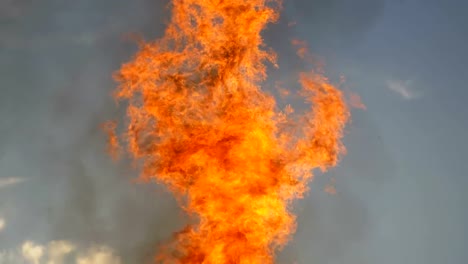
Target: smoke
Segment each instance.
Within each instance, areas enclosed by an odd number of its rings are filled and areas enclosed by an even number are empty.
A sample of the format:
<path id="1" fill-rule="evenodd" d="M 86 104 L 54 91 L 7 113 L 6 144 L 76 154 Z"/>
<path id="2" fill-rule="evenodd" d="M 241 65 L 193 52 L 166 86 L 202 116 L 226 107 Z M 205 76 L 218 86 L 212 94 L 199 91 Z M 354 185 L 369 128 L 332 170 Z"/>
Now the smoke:
<path id="1" fill-rule="evenodd" d="M 21 184 L 12 184 L 0 189 L 0 212 L 8 224 L 1 232 L 0 251 L 20 247 L 20 249 L 0 253 L 0 263 L 22 263 L 18 258 L 33 259 L 50 254 L 56 256 L 67 249 L 65 245 L 49 252 L 48 245 L 54 241 L 67 241 L 68 248 L 91 249 L 94 244 L 107 245 L 115 253 L 98 255 L 119 257 L 123 263 L 141 263 L 153 255 L 155 247 L 183 225 L 183 219 L 174 201 L 159 186 L 134 184 L 130 181 L 138 174 L 127 164 L 114 165 L 105 152 L 105 137 L 99 128 L 103 121 L 119 115 L 109 94 L 116 87 L 110 76 L 132 55 L 136 47 L 125 40 L 125 35 L 134 32 L 141 33 L 150 40 L 162 33 L 165 16 L 164 1 L 140 0 L 134 1 L 114 0 L 65 2 L 56 0 L 34 1 L 17 1 L 1 1 L 0 6 L 0 70 L 2 74 L 0 104 L 0 182 L 11 182 L 11 175 L 26 180 Z M 287 25 L 291 21 L 305 22 L 315 40 L 311 44 L 327 43 L 327 39 L 339 39 L 341 33 L 350 38 L 361 35 L 370 28 L 381 11 L 383 1 L 356 1 L 356 6 L 348 10 L 346 1 L 305 1 L 294 1 L 294 12 L 284 13 L 282 22 L 269 28 L 266 39 L 280 55 L 280 72 L 285 76 L 302 66 L 300 60 L 282 58 L 296 58 L 290 42 L 298 29 Z M 332 228 L 339 226 L 348 231 L 334 236 L 335 242 L 343 235 L 350 239 L 361 236 L 366 215 L 362 204 L 351 194 L 344 194 L 338 177 L 337 197 L 330 198 L 339 204 L 326 211 L 327 204 L 320 204 L 328 198 L 306 200 L 299 211 L 299 235 L 285 254 L 293 257 L 313 247 L 323 249 L 325 244 L 317 245 L 324 233 L 318 235 L 313 232 L 331 232 Z M 352 221 L 330 223 L 325 219 L 316 220 L 316 214 L 339 218 L 350 212 Z M 361 5 L 366 11 L 361 15 L 349 13 Z M 81 255 L 82 264 L 93 260 L 90 255 Z M 345 246 L 335 247 L 331 242 L 330 250 L 341 249 Z M 26 239 L 39 242 L 24 245 Z M 349 150 L 364 152 L 368 148 Z M 323 258 L 331 254 L 328 250 Z"/>

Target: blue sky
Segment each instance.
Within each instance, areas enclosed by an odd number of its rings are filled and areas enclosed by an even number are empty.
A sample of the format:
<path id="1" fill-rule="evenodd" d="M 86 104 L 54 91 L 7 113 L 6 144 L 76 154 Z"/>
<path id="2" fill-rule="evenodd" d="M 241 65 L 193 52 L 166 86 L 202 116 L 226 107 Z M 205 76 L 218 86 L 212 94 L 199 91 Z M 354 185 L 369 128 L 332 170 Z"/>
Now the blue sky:
<path id="1" fill-rule="evenodd" d="M 464 191 L 468 184 L 466 159 L 468 116 L 466 83 L 468 54 L 465 50 L 468 34 L 467 2 L 454 0 L 441 1 L 403 0 L 294 0 L 286 5 L 282 23 L 271 27 L 264 37 L 280 54 L 279 76 L 290 76 L 300 70 L 301 63 L 293 59 L 288 45 L 291 38 L 305 39 L 310 45 L 311 51 L 325 60 L 328 74 L 333 78 L 344 74 L 348 89 L 360 95 L 368 110 L 355 109 L 345 139 L 349 151 L 338 168 L 316 178 L 309 196 L 296 204 L 299 227 L 294 240 L 278 257 L 280 263 L 417 263 L 465 263 L 467 258 L 468 194 Z M 172 198 L 158 187 L 131 184 L 130 180 L 134 172 L 124 164 L 113 164 L 104 152 L 104 137 L 97 127 L 103 120 L 120 115 L 109 95 L 115 85 L 111 78 L 112 73 L 135 52 L 135 47 L 122 36 L 130 32 L 139 32 L 150 39 L 161 34 L 164 11 L 158 1 L 88 0 L 65 3 L 53 0 L 35 1 L 1 1 L 0 9 L 0 263 L 19 263 L 26 240 L 44 249 L 58 246 L 50 241 L 65 241 L 73 246 L 76 258 L 93 259 L 94 245 L 102 244 L 110 262 L 119 257 L 123 263 L 143 261 L 152 251 L 155 244 L 165 239 L 184 222 Z M 336 179 L 337 195 L 329 195 L 322 190 L 332 177 Z M 294 27 L 284 26 L 291 21 L 298 22 Z"/>

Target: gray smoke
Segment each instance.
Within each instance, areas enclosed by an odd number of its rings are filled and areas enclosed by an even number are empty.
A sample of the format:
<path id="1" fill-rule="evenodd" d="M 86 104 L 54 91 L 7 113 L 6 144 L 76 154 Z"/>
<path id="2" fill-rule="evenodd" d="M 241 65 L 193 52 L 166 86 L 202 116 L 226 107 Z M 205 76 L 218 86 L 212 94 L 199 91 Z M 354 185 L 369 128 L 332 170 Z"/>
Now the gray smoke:
<path id="1" fill-rule="evenodd" d="M 168 12 L 164 2 L 147 0 L 127 1 L 121 0 L 45 1 L 0 1 L 0 73 L 1 77 L 0 98 L 0 179 L 22 179 L 0 189 L 0 217 L 7 221 L 0 237 L 0 251 L 15 248 L 26 240 L 33 240 L 43 244 L 56 240 L 67 240 L 85 247 L 95 244 L 103 244 L 113 248 L 125 263 L 140 263 L 150 259 L 156 248 L 184 223 L 183 215 L 170 195 L 162 188 L 153 184 L 132 184 L 137 174 L 127 162 L 113 163 L 106 153 L 106 138 L 99 127 L 104 121 L 123 116 L 109 96 L 115 86 L 111 76 L 136 50 L 135 44 L 125 40 L 125 34 L 139 33 L 149 40 L 161 35 Z M 344 174 L 350 174 L 348 163 L 360 163 L 364 171 L 356 170 L 348 177 L 357 177 L 361 174 L 379 174 L 372 165 L 388 158 L 379 145 L 378 132 L 371 123 L 355 122 L 358 131 L 350 133 L 350 137 L 365 130 L 369 133 L 368 137 L 348 140 L 353 143 L 350 152 L 368 153 L 360 160 L 345 159 L 343 167 L 333 171 L 337 178 L 340 195 L 330 197 L 321 190 L 324 184 L 319 178 L 310 197 L 297 204 L 299 228 L 294 241 L 278 259 L 288 262 L 308 263 L 310 258 L 324 264 L 349 249 L 353 241 L 365 238 L 368 222 L 366 210 L 355 194 L 348 192 Z M 383 1 L 296 1 L 291 4 L 280 23 L 271 26 L 265 35 L 267 40 L 280 54 L 280 73 L 285 76 L 299 71 L 304 63 L 296 59 L 289 41 L 297 35 L 301 39 L 301 32 L 286 25 L 291 21 L 302 23 L 318 41 L 311 45 L 325 45 L 331 40 L 341 41 L 352 40 L 370 28 L 381 12 Z M 358 15 L 349 10 L 351 6 L 365 11 Z"/>

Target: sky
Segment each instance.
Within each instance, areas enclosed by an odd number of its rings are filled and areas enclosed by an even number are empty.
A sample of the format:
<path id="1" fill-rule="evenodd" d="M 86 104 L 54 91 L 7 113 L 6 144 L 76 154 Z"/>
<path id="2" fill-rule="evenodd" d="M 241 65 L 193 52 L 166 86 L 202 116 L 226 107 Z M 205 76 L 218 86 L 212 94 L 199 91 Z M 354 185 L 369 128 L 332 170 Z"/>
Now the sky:
<path id="1" fill-rule="evenodd" d="M 287 0 L 280 23 L 270 26 L 264 35 L 266 42 L 278 51 L 280 68 L 271 74 L 288 79 L 304 66 L 294 58 L 290 43 L 292 39 L 306 40 L 313 54 L 324 60 L 327 74 L 333 81 L 343 74 L 346 80 L 346 91 L 359 95 L 366 109 L 352 108 L 352 121 L 347 127 L 344 141 L 348 151 L 337 168 L 316 177 L 306 198 L 296 203 L 294 208 L 298 215 L 298 228 L 293 240 L 278 256 L 278 263 L 383 264 L 389 263 L 460 264 L 468 260 L 468 208 L 466 149 L 468 145 L 465 135 L 468 128 L 467 84 L 468 53 L 464 44 L 468 41 L 467 1 L 458 0 Z M 124 162 L 114 163 L 106 153 L 106 138 L 99 127 L 102 122 L 123 115 L 109 95 L 116 86 L 111 76 L 137 49 L 127 36 L 135 32 L 150 40 L 161 35 L 168 14 L 161 1 L 145 0 L 102 0 L 58 1 L 2 0 L 0 7 L 0 263 L 102 263 L 146 263 L 157 246 L 184 225 L 184 217 L 171 196 L 160 186 L 131 182 L 138 173 Z M 337 194 L 331 195 L 323 190 L 330 182 L 334 182 Z"/>

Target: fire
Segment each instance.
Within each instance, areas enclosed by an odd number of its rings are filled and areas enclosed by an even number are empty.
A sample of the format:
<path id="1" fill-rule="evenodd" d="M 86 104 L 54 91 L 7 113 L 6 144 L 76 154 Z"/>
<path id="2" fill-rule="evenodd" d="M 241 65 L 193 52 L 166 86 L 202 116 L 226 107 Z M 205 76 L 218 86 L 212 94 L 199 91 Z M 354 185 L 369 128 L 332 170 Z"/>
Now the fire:
<path id="1" fill-rule="evenodd" d="M 268 23 L 278 20 L 279 2 L 271 0 L 171 0 L 172 17 L 164 36 L 156 41 L 142 44 L 133 60 L 123 65 L 116 77 L 120 84 L 115 94 L 116 99 L 128 101 L 128 125 L 124 135 L 128 151 L 141 167 L 141 180 L 155 180 L 169 187 L 194 222 L 175 235 L 174 240 L 156 256 L 156 263 L 211 264 L 234 263 L 273 263 L 276 252 L 284 246 L 295 229 L 295 216 L 288 210 L 292 201 L 303 196 L 312 177 L 311 170 L 318 168 L 324 170 L 337 164 L 339 155 L 345 151 L 341 141 L 344 126 L 348 119 L 349 113 L 340 91 L 318 72 L 303 73 L 298 77 L 303 89 L 301 93 L 310 110 L 303 115 L 295 114 L 291 105 L 281 111 L 277 109 L 275 98 L 264 91 L 259 85 L 266 79 L 266 61 L 275 64 L 276 54 L 266 49 L 260 33 Z M 115 137 L 111 137 L 112 144 L 117 144 Z"/>

